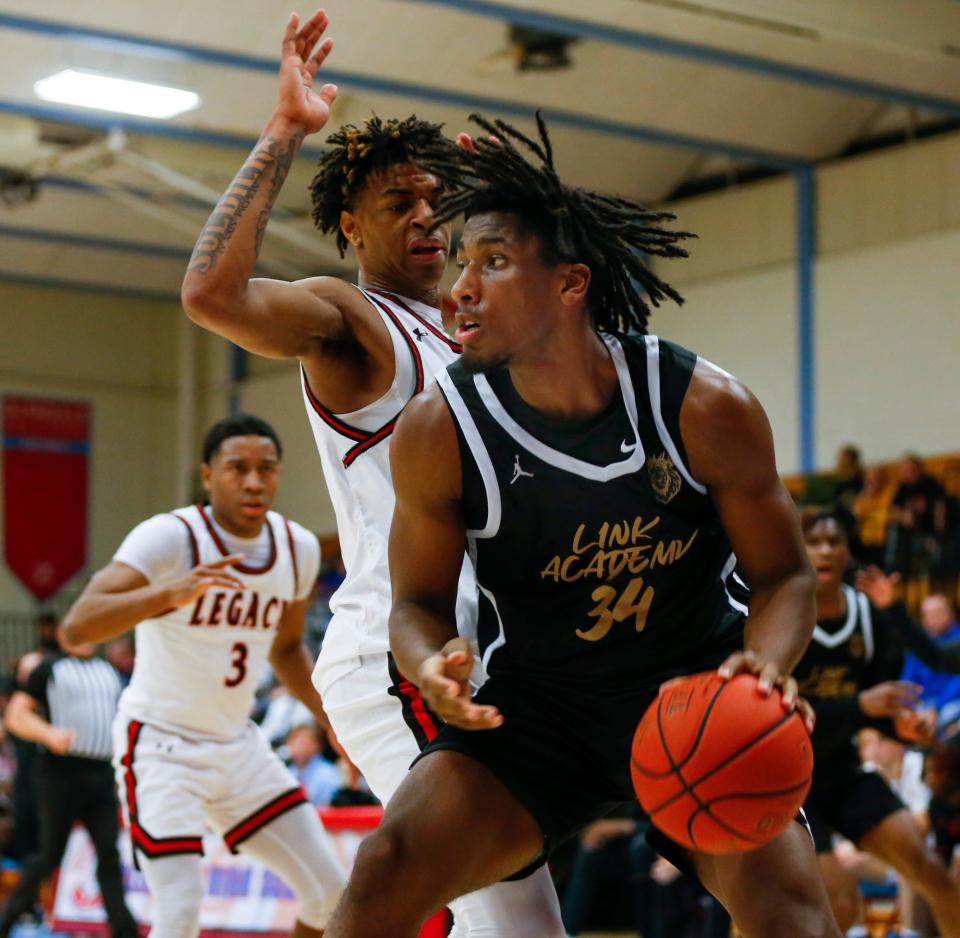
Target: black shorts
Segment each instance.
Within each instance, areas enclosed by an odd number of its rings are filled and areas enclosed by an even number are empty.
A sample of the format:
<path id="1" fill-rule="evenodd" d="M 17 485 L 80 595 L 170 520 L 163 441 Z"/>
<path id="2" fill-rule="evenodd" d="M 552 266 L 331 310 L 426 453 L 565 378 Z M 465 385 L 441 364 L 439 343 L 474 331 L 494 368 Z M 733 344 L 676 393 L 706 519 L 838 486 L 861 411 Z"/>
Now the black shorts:
<path id="1" fill-rule="evenodd" d="M 832 848 L 832 834 L 836 832 L 858 845 L 863 836 L 890 815 L 904 808 L 904 804 L 879 773 L 863 769 L 858 766 L 850 766 L 847 771 L 836 771 L 819 780 L 815 771 L 813 785 L 804 806 L 813 834 L 817 853 L 829 852 Z"/>
<path id="2" fill-rule="evenodd" d="M 664 673 L 632 690 L 613 693 L 599 681 L 596 690 L 573 689 L 569 685 L 529 673 L 499 674 L 491 677 L 474 696 L 477 703 L 497 706 L 505 722 L 495 730 L 467 731 L 445 725 L 419 758 L 440 750 L 452 750 L 471 757 L 491 770 L 536 820 L 544 835 L 544 860 L 555 847 L 619 805 L 636 800 L 630 776 L 631 745 L 638 722 L 657 695 L 660 684 L 682 673 L 695 673 L 716 668 L 732 652 L 742 646 L 738 635 L 736 644 L 711 650 L 679 672 Z M 686 851 L 651 826 L 648 838 L 654 848 L 677 866 L 685 865 Z"/>

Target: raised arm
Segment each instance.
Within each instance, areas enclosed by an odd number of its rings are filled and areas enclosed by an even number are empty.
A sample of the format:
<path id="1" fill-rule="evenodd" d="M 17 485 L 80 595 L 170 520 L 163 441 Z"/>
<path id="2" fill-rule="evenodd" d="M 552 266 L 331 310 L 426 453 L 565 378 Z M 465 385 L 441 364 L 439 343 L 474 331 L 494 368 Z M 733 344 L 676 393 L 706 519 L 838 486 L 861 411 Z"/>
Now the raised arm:
<path id="1" fill-rule="evenodd" d="M 252 352 L 269 357 L 300 357 L 307 349 L 312 338 L 338 334 L 343 327 L 340 299 L 350 300 L 351 287 L 333 278 L 313 278 L 293 283 L 252 277 L 272 208 L 305 137 L 325 127 L 337 89 L 329 83 L 314 91 L 313 80 L 332 47 L 332 39 L 321 39 L 329 19 L 320 10 L 299 29 L 297 15 L 291 14 L 283 41 L 277 105 L 257 145 L 210 216 L 198 240 L 182 286 L 182 303 L 191 320 Z"/>
<path id="2" fill-rule="evenodd" d="M 474 659 L 468 642 L 458 637 L 455 612 L 458 582 L 465 551 L 465 532 L 460 509 L 461 475 L 457 437 L 452 419 L 437 385 L 412 400 L 398 422 L 391 444 L 391 467 L 397 500 L 390 533 L 389 554 L 393 602 L 389 623 L 391 648 L 400 671 L 418 686 L 428 706 L 446 722 L 468 729 L 486 729 L 498 726 L 502 719 L 494 707 L 479 707 L 470 701 L 469 677 Z"/>
<path id="3" fill-rule="evenodd" d="M 697 365 L 680 413 L 681 432 L 694 477 L 707 486 L 751 593 L 750 608 L 745 633 L 746 666 L 760 674 L 763 688 L 780 681 L 787 703 L 796 697 L 796 687 L 792 679 L 784 680 L 802 656 L 810 640 L 816 619 L 815 580 L 803 544 L 795 507 L 777 474 L 772 436 L 767 418 L 758 401 L 739 381 L 702 359 Z"/>

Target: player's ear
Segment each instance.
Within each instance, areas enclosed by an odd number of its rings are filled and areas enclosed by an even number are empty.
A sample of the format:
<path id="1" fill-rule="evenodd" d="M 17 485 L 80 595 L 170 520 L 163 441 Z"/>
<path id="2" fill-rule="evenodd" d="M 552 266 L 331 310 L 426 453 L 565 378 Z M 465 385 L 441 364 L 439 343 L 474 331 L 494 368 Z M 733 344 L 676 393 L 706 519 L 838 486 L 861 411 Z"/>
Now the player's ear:
<path id="1" fill-rule="evenodd" d="M 348 211 L 342 210 L 340 216 L 340 229 L 346 238 L 353 246 L 356 249 L 362 246 L 362 237 L 356 217 Z"/>
<path id="2" fill-rule="evenodd" d="M 591 277 L 591 271 L 587 265 L 579 263 L 561 264 L 559 270 L 561 276 L 560 287 L 560 300 L 565 305 L 578 305 L 586 301 Z"/>
<path id="3" fill-rule="evenodd" d="M 207 463 L 202 463 L 200 467 L 200 477 L 202 485 L 205 491 L 209 493 L 212 487 L 211 481 L 212 471 L 210 465 Z"/>

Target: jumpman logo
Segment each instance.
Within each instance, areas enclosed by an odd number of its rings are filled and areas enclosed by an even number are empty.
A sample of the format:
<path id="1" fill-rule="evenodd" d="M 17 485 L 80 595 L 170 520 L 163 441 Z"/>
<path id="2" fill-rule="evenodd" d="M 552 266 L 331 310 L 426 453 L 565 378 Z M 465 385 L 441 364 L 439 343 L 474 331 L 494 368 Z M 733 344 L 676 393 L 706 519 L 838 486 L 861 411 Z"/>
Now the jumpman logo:
<path id="1" fill-rule="evenodd" d="M 519 459 L 519 454 L 516 454 L 513 469 L 513 477 L 510 483 L 512 485 L 522 476 L 533 478 L 534 474 L 531 472 L 524 471 L 520 466 Z"/>
<path id="2" fill-rule="evenodd" d="M 415 327 L 412 331 L 417 338 L 418 342 L 422 342 L 423 339 L 427 337 L 427 333 L 420 330 L 419 327 Z"/>

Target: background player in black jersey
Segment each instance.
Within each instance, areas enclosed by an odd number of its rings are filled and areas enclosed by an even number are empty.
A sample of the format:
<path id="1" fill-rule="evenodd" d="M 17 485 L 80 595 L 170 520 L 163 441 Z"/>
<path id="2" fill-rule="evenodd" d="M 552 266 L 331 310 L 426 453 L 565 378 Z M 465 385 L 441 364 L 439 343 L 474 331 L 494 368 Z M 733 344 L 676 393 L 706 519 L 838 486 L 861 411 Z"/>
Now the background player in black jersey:
<path id="1" fill-rule="evenodd" d="M 896 603 L 892 582 L 877 571 L 859 581 L 867 592 L 858 592 L 843 583 L 852 559 L 844 516 L 830 509 L 806 514 L 802 520 L 807 551 L 817 576 L 817 625 L 810 645 L 794 672 L 801 691 L 813 706 L 818 719 L 814 735 L 814 780 L 805 808 L 813 830 L 820 863 L 838 922 L 846 929 L 860 919 L 860 897 L 857 882 L 832 854 L 832 835 L 834 830 L 896 869 L 929 902 L 943 938 L 960 937 L 960 884 L 950 878 L 940 859 L 926 849 L 917 821 L 879 773 L 861 769 L 853 738 L 858 730 L 870 725 L 889 735 L 913 741 L 927 730 L 910 710 L 922 688 L 896 679 L 902 671 L 902 646 L 896 620 L 907 615 Z"/>
<path id="2" fill-rule="evenodd" d="M 440 152 L 426 163 L 455 187 L 464 170 L 485 183 L 456 191 L 439 211 L 444 219 L 466 205 L 468 218 L 457 257 L 463 271 L 453 291 L 464 354 L 431 388 L 408 405 L 393 440 L 392 461 L 397 500 L 391 536 L 392 646 L 398 664 L 447 723 L 396 793 L 380 829 L 362 844 L 350 884 L 329 926 L 328 937 L 413 936 L 420 920 L 451 897 L 510 876 L 544 859 L 554 844 L 632 795 L 628 762 L 633 729 L 665 679 L 710 668 L 759 673 L 762 694 L 782 686 L 786 709 L 798 705 L 791 669 L 804 651 L 814 621 L 813 582 L 792 503 L 777 476 L 770 429 L 759 403 L 735 378 L 678 347 L 644 336 L 648 300 L 678 296 L 643 263 L 639 252 L 682 257 L 681 234 L 662 227 L 666 217 L 630 203 L 564 187 L 556 177 L 544 126 L 533 149 L 544 165 L 532 166 L 514 146 L 515 131 L 498 123 L 499 143 L 478 139 L 474 151 Z M 795 824 L 753 853 L 712 857 L 657 840 L 722 900 L 745 938 L 838 936 L 807 829 Z M 481 591 L 480 646 L 491 678 L 472 700 L 469 696 L 470 649 L 455 635 L 454 606 L 459 558 L 468 537 Z M 747 623 L 723 580 L 732 572 L 731 545 L 753 594 Z M 608 334 L 630 327 L 634 336 Z"/>

